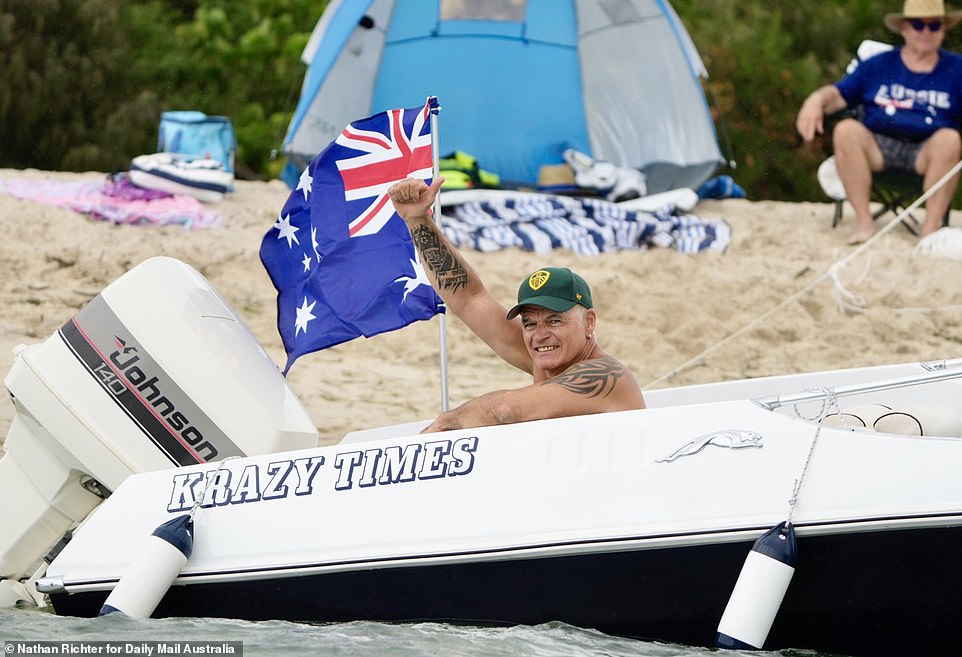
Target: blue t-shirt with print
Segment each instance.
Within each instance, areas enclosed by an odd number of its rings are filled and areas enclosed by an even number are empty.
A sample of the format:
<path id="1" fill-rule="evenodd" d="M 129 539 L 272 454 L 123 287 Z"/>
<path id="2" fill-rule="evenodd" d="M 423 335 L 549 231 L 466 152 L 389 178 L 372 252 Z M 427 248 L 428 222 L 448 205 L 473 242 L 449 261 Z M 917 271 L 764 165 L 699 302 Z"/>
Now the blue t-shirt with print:
<path id="1" fill-rule="evenodd" d="M 939 50 L 939 60 L 933 71 L 926 73 L 916 73 L 909 70 L 902 61 L 899 48 L 893 48 L 861 62 L 854 71 L 835 84 L 850 107 L 863 107 L 863 124 L 873 132 L 909 141 L 923 141 L 939 128 L 946 127 L 958 130 L 962 119 L 962 56 L 946 50 Z"/>

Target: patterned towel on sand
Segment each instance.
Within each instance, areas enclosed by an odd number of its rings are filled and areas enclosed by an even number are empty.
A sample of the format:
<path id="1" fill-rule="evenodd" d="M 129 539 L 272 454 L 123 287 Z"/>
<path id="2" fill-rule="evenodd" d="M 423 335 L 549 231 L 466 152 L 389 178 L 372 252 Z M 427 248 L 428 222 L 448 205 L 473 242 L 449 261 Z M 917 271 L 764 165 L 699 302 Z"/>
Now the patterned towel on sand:
<path id="1" fill-rule="evenodd" d="M 117 224 L 152 224 L 157 225 L 180 224 L 186 229 L 201 229 L 222 227 L 224 219 L 217 213 L 206 210 L 200 201 L 191 197 L 181 195 L 146 198 L 124 191 L 114 182 L 79 181 L 63 182 L 54 180 L 12 179 L 0 179 L 0 192 L 6 192 L 19 198 L 41 202 L 72 209 L 95 219 L 108 221 Z"/>

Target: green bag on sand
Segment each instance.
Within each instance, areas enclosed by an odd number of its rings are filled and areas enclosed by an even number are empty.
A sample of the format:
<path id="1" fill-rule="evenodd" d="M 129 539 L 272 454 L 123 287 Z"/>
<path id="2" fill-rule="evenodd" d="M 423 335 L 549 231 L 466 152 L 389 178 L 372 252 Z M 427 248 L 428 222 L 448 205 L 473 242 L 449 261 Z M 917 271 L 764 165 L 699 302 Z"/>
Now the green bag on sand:
<path id="1" fill-rule="evenodd" d="M 483 170 L 479 167 L 476 158 L 462 151 L 457 150 L 439 159 L 439 165 L 440 175 L 445 178 L 445 182 L 441 189 L 496 188 L 500 186 L 500 176 L 494 173 Z"/>

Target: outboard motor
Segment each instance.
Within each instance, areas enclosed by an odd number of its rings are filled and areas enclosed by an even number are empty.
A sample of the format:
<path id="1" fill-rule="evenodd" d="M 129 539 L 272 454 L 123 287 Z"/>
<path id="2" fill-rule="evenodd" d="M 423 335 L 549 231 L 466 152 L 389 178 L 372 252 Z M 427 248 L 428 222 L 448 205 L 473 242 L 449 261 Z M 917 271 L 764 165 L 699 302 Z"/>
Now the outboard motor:
<path id="1" fill-rule="evenodd" d="M 135 473 L 251 455 L 315 447 L 318 430 L 276 366 L 232 308 L 197 270 L 171 257 L 155 257 L 135 267 L 107 287 L 43 343 L 17 347 L 14 364 L 4 381 L 17 411 L 4 444 L 5 453 L 0 462 L 0 498 L 10 500 L 0 511 L 0 607 L 36 597 L 20 580 L 42 565 L 37 563 L 128 476 Z"/>

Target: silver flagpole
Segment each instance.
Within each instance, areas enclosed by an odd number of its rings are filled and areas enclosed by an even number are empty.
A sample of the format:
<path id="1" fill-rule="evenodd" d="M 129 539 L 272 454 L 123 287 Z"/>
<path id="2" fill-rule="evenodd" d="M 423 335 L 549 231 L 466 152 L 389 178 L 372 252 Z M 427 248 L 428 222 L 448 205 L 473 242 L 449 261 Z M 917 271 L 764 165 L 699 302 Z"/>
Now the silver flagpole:
<path id="1" fill-rule="evenodd" d="M 442 413 L 449 410 L 446 332 L 446 314 L 442 312 L 439 316 L 440 350 L 441 402 Z M 441 108 L 436 97 L 431 97 L 428 101 L 430 105 L 430 123 L 432 138 L 432 179 L 436 180 L 440 174 L 439 163 L 438 115 Z M 441 216 L 440 193 L 435 198 L 432 210 L 434 219 L 439 232 L 441 228 Z"/>

